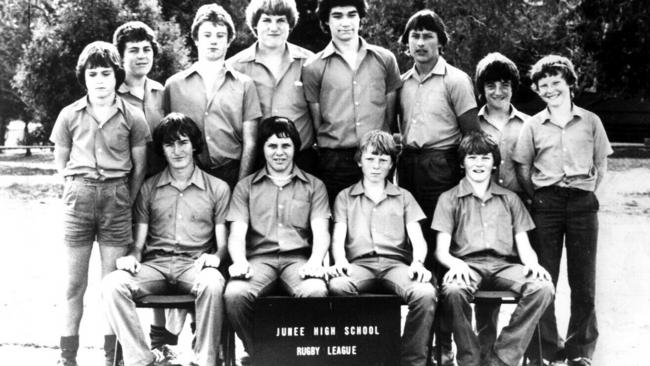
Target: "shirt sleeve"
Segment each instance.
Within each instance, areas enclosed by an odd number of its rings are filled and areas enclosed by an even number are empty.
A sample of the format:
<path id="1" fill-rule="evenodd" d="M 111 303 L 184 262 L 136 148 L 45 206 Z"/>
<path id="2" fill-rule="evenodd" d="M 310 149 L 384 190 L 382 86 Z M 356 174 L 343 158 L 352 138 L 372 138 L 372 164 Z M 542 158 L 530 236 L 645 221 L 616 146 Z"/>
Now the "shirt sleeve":
<path id="1" fill-rule="evenodd" d="M 593 114 L 592 113 L 594 125 L 594 162 L 599 162 L 601 161 L 614 152 L 609 141 L 605 130 L 601 120 L 597 115 Z"/>
<path id="2" fill-rule="evenodd" d="M 306 100 L 310 103 L 320 103 L 320 93 L 322 73 L 319 67 L 321 60 L 315 59 L 319 56 L 315 56 L 310 61 L 309 59 L 303 67 L 301 77 L 303 84 L 303 88 Z"/>
<path id="3" fill-rule="evenodd" d="M 348 208 L 348 189 L 345 189 L 339 193 L 336 198 L 334 205 L 334 221 L 337 223 L 343 223 L 347 224 Z"/>
<path id="4" fill-rule="evenodd" d="M 213 214 L 214 225 L 223 224 L 226 222 L 226 216 L 227 216 L 230 197 L 230 188 L 225 182 L 221 181 L 217 186 L 215 192 L 215 202 Z"/>
<path id="5" fill-rule="evenodd" d="M 245 179 L 238 182 L 235 188 L 231 198 L 226 219 L 228 222 L 242 222 L 248 224 L 250 221 L 249 203 L 250 197 L 250 179 Z"/>
<path id="6" fill-rule="evenodd" d="M 146 146 L 147 142 L 152 141 L 150 129 L 147 123 L 143 112 L 138 109 L 132 108 L 126 115 L 132 119 L 131 123 L 130 140 L 130 144 L 131 148 L 135 147 L 139 147 Z M 127 102 L 123 101 L 125 108 L 131 108 L 126 106 Z"/>
<path id="7" fill-rule="evenodd" d="M 407 224 L 420 221 L 426 218 L 426 216 L 417 202 L 414 198 L 412 194 L 406 190 L 402 190 L 404 197 L 404 208 L 405 220 Z"/>
<path id="8" fill-rule="evenodd" d="M 530 165 L 533 163 L 535 155 L 534 150 L 534 146 L 531 119 L 523 123 L 519 136 L 515 145 L 513 153 L 512 158 L 515 162 L 526 165 Z"/>
<path id="9" fill-rule="evenodd" d="M 314 187 L 314 191 L 312 195 L 311 203 L 310 220 L 321 219 L 329 219 L 331 215 L 327 193 L 325 186 L 321 180 L 315 180 L 313 185 Z"/>
<path id="10" fill-rule="evenodd" d="M 510 210 L 512 217 L 513 232 L 516 234 L 529 231 L 535 228 L 535 225 L 528 211 L 525 206 L 521 200 L 516 194 L 508 195 L 508 202 L 510 206 Z"/>
<path id="11" fill-rule="evenodd" d="M 69 121 L 70 119 L 67 112 L 67 108 L 64 108 L 59 114 L 55 123 L 53 127 L 52 132 L 50 137 L 50 141 L 60 146 L 68 148 L 72 147 L 72 135 L 69 128 Z"/>
<path id="12" fill-rule="evenodd" d="M 133 207 L 133 219 L 134 223 L 149 224 L 150 214 L 150 201 L 153 184 L 148 181 L 142 185 L 140 190 L 137 195 L 135 203 Z"/>
<path id="13" fill-rule="evenodd" d="M 446 192 L 440 196 L 440 197 L 436 206 L 431 226 L 432 229 L 438 231 L 453 235 L 454 229 L 456 225 L 454 215 L 452 195 Z"/>
<path id="14" fill-rule="evenodd" d="M 461 71 L 459 71 L 457 75 L 449 81 L 449 90 L 451 100 L 456 116 L 460 116 L 470 110 L 477 107 L 472 81 L 468 75 Z"/>
<path id="15" fill-rule="evenodd" d="M 394 55 L 390 51 L 385 59 L 386 59 L 386 67 L 387 71 L 385 83 L 386 83 L 386 93 L 389 93 L 395 91 L 401 87 L 402 83 L 401 77 L 398 66 L 397 61 Z"/>
<path id="16" fill-rule="evenodd" d="M 244 113 L 242 121 L 250 121 L 255 120 L 262 117 L 260 103 L 255 85 L 252 79 L 247 79 L 244 83 L 243 109 Z"/>

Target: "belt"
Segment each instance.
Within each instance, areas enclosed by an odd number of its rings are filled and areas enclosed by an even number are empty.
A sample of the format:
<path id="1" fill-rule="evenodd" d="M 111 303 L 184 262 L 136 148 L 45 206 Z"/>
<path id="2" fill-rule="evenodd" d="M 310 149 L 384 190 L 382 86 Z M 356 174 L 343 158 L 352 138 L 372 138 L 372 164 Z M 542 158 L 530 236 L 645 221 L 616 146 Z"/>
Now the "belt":
<path id="1" fill-rule="evenodd" d="M 66 182 L 75 181 L 90 184 L 107 184 L 124 183 L 128 183 L 128 177 L 121 177 L 111 178 L 97 179 L 85 177 L 77 175 L 73 175 L 71 176 L 66 176 L 65 179 Z"/>

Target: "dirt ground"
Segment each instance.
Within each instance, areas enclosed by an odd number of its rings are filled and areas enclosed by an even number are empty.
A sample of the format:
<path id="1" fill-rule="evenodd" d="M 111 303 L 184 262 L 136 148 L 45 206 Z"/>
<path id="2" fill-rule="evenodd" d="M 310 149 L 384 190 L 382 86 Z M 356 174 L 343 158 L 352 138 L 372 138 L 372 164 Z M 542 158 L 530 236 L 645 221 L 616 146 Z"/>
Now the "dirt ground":
<path id="1" fill-rule="evenodd" d="M 55 174 L 51 153 L 36 153 L 30 158 L 20 158 L 13 154 L 0 154 L 0 229 L 3 254 L 0 258 L 0 275 L 3 284 L 0 293 L 0 365 L 37 365 L 54 364 L 56 360 L 63 289 L 63 253 L 61 241 L 60 208 L 61 181 Z M 598 194 L 601 205 L 597 284 L 597 309 L 600 331 L 600 337 L 593 366 L 625 365 L 630 366 L 645 366 L 643 352 L 650 340 L 650 271 L 646 266 L 650 259 L 650 151 L 616 149 L 617 153 L 609 162 L 609 172 Z M 81 330 L 80 366 L 99 364 L 102 359 L 101 346 L 103 342 L 100 301 L 98 290 L 99 274 L 99 262 L 94 252 Z M 565 331 L 568 323 L 569 291 L 564 271 L 557 290 L 557 314 L 561 329 Z M 140 314 L 143 324 L 150 322 L 150 313 L 144 309 Z M 507 317 L 512 308 L 504 306 L 502 320 L 507 322 Z"/>

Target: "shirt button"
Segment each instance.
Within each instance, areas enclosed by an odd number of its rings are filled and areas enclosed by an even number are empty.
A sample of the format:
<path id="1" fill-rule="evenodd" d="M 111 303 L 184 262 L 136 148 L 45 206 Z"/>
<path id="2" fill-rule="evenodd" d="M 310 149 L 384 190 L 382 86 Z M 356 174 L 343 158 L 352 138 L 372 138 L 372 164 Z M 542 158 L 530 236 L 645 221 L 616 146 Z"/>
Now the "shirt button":
<path id="1" fill-rule="evenodd" d="M 484 207 L 485 205 L 485 203 L 481 203 L 481 206 Z"/>
<path id="2" fill-rule="evenodd" d="M 483 226 L 486 227 L 489 225 L 486 223 L 484 223 Z"/>
<path id="3" fill-rule="evenodd" d="M 353 80 L 353 84 L 356 85 L 357 83 L 356 79 L 354 82 Z"/>
<path id="4" fill-rule="evenodd" d="M 373 208 L 372 211 L 375 212 L 376 212 L 376 208 Z"/>
<path id="5" fill-rule="evenodd" d="M 361 123 L 357 122 L 356 124 L 355 122 L 355 125 L 360 126 Z"/>
<path id="6" fill-rule="evenodd" d="M 359 102 L 355 102 L 355 105 L 358 106 L 359 104 Z"/>
<path id="7" fill-rule="evenodd" d="M 208 136 L 207 135 L 206 140 L 210 140 L 210 137 Z"/>
<path id="8" fill-rule="evenodd" d="M 282 223 L 278 223 L 278 226 L 281 227 L 284 225 Z"/>
<path id="9" fill-rule="evenodd" d="M 100 148 L 99 147 L 97 151 L 99 152 L 102 152 L 102 149 Z"/>
<path id="10" fill-rule="evenodd" d="M 206 112 L 205 111 L 204 116 L 208 116 L 208 114 L 210 113 Z"/>
<path id="11" fill-rule="evenodd" d="M 283 187 L 279 187 L 279 191 L 282 191 L 283 189 Z"/>
<path id="12" fill-rule="evenodd" d="M 182 197 L 183 197 L 183 193 L 180 193 L 179 196 Z"/>
<path id="13" fill-rule="evenodd" d="M 499 183 L 503 183 L 505 181 L 503 179 L 499 179 Z"/>
<path id="14" fill-rule="evenodd" d="M 282 203 L 281 205 L 280 203 L 278 206 L 279 209 L 282 209 L 283 207 Z"/>
<path id="15" fill-rule="evenodd" d="M 182 215 L 179 214 L 178 217 L 178 219 L 182 219 Z"/>

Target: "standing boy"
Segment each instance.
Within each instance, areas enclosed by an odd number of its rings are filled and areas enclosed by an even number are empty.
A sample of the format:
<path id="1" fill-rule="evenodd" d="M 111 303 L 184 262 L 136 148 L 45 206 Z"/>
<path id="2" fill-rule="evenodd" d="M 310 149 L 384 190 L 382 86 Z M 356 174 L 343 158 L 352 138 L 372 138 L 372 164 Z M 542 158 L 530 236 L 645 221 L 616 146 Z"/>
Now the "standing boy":
<path id="1" fill-rule="evenodd" d="M 452 328 L 458 351 L 457 359 L 459 366 L 517 366 L 521 360 L 541 315 L 553 299 L 554 288 L 545 269 L 538 264 L 536 255 L 529 243 L 527 232 L 535 227 L 523 204 L 516 194 L 490 181 L 492 173 L 500 163 L 499 147 L 486 135 L 480 132 L 471 132 L 463 138 L 459 147 L 459 156 L 464 165 L 465 176 L 457 186 L 441 195 L 435 211 L 432 228 L 438 232 L 436 255 L 441 264 L 449 269 L 443 278 L 442 288 L 444 312 L 452 317 Z M 520 299 L 508 325 L 504 328 L 487 356 L 481 359 L 479 341 L 472 327 L 470 302 L 475 292 L 482 288 L 513 291 L 519 294 Z"/>
<path id="2" fill-rule="evenodd" d="M 83 298 L 87 286 L 89 262 L 94 240 L 98 242 L 100 250 L 102 277 L 115 269 L 115 259 L 123 255 L 132 243 L 131 220 L 131 206 L 142 183 L 145 169 L 146 143 L 151 139 L 149 129 L 141 111 L 124 102 L 115 92 L 124 79 L 124 73 L 117 49 L 112 44 L 98 41 L 87 45 L 80 55 L 76 68 L 77 79 L 87 91 L 87 95 L 62 110 L 53 128 L 50 139 L 55 145 L 54 156 L 58 171 L 65 179 L 63 196 L 64 210 L 63 226 L 67 275 L 63 333 L 60 342 L 61 350 L 60 365 L 76 366 L 76 356 L 79 344 L 79 328 L 83 311 Z M 105 340 L 114 339 L 111 330 L 107 327 Z"/>
<path id="3" fill-rule="evenodd" d="M 366 132 L 376 129 L 387 131 L 394 131 L 396 91 L 400 85 L 399 72 L 395 57 L 390 51 L 378 46 L 369 44 L 358 35 L 361 20 L 366 14 L 366 4 L 364 0 L 319 0 L 317 12 L 322 29 L 331 35 L 331 41 L 326 48 L 312 57 L 304 66 L 303 77 L 306 97 L 312 113 L 319 152 L 319 175 L 326 185 L 331 203 L 340 191 L 361 179 L 361 172 L 354 157 L 360 139 Z"/>
<path id="4" fill-rule="evenodd" d="M 174 75 L 167 80 L 164 91 L 166 112 L 180 112 L 194 120 L 201 129 L 206 149 L 198 157 L 198 163 L 206 172 L 223 180 L 232 188 L 238 180 L 251 173 L 253 169 L 257 131 L 257 119 L 262 115 L 254 83 L 249 77 L 234 70 L 224 62 L 228 47 L 235 37 L 235 29 L 231 17 L 220 5 L 208 4 L 198 8 L 191 27 L 191 34 L 198 51 L 198 61 L 189 68 Z"/>
<path id="5" fill-rule="evenodd" d="M 408 304 L 409 309 L 404 328 L 401 347 L 401 365 L 426 365 L 431 336 L 436 300 L 436 291 L 431 281 L 433 276 L 424 266 L 427 249 L 419 222 L 426 217 L 411 194 L 407 191 L 394 185 L 387 179 L 397 155 L 397 149 L 391 135 L 385 132 L 375 130 L 364 135 L 355 157 L 363 173 L 363 179 L 340 192 L 336 199 L 334 211 L 335 219 L 332 248 L 335 264 L 330 270 L 329 290 L 332 294 L 349 296 L 370 291 L 383 284 Z"/>
<path id="6" fill-rule="evenodd" d="M 563 247 L 566 246 L 568 279 L 571 290 L 571 312 L 566 342 L 563 350 L 556 323 L 553 304 L 549 308 L 540 322 L 544 357 L 552 361 L 563 361 L 566 356 L 570 366 L 590 366 L 598 335 L 595 307 L 595 290 L 598 225 L 597 213 L 599 204 L 594 192 L 602 181 L 607 167 L 607 156 L 613 152 L 601 121 L 596 115 L 574 104 L 571 96 L 578 77 L 570 60 L 562 56 L 550 55 L 544 57 L 534 64 L 530 71 L 533 88 L 547 105 L 545 109 L 534 116 L 524 124 L 516 146 L 513 158 L 517 164 L 519 182 L 532 200 L 532 212 L 536 227 L 534 244 L 542 265 L 550 272 L 555 286 L 557 282 Z"/>

